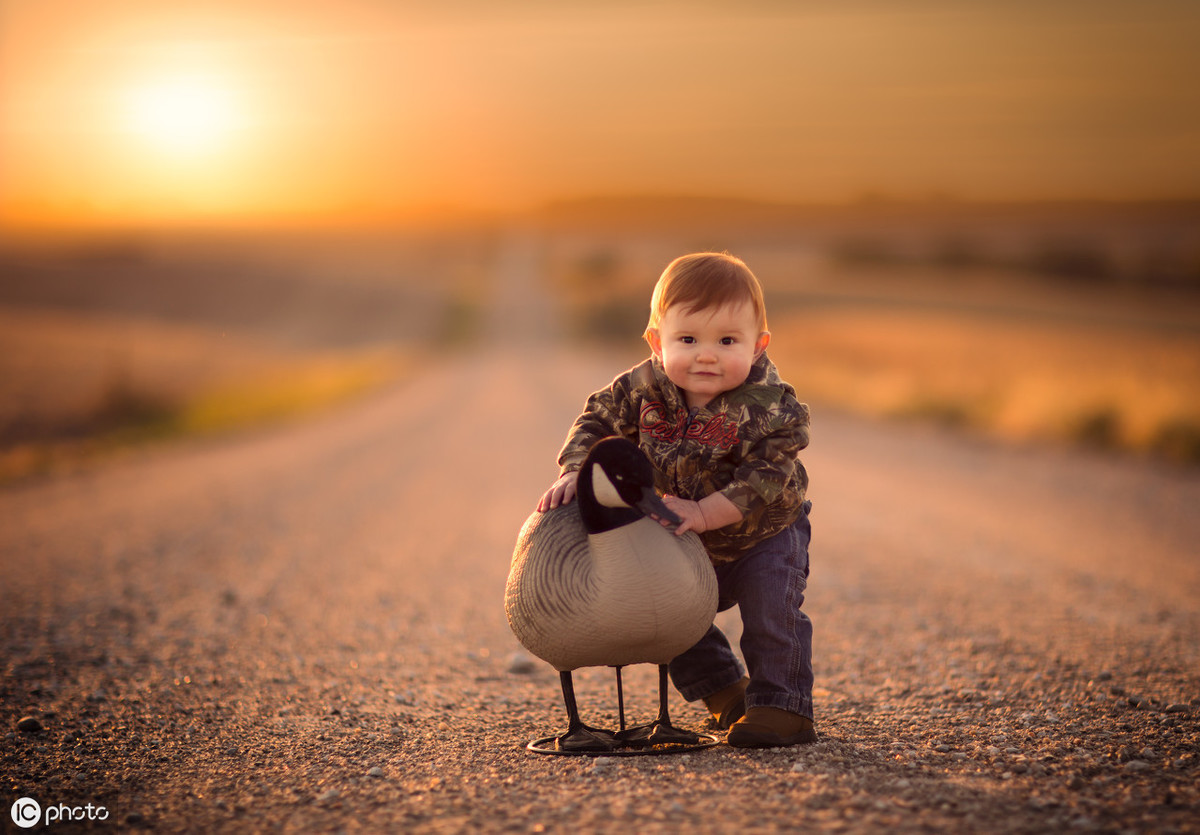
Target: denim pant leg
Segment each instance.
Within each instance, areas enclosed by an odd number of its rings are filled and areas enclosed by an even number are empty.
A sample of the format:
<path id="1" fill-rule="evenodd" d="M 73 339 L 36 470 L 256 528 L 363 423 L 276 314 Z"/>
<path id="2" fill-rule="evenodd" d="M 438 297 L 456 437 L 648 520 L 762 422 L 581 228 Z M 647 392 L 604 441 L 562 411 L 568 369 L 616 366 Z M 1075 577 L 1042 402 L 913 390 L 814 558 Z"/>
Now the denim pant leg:
<path id="1" fill-rule="evenodd" d="M 670 662 L 669 671 L 673 684 L 687 701 L 694 701 L 708 696 L 739 681 L 744 676 L 744 668 L 732 649 L 724 633 L 714 624 L 695 645 Z M 719 603 L 719 610 L 731 608 L 735 601 L 727 601 L 722 598 Z"/>
<path id="2" fill-rule="evenodd" d="M 811 534 L 807 514 L 803 514 L 791 527 L 754 547 L 737 561 L 716 567 L 721 610 L 738 603 L 743 623 L 743 632 L 740 645 L 749 670 L 750 682 L 746 695 L 746 707 L 772 706 L 811 717 L 813 676 L 811 660 L 812 623 L 801 610 L 809 572 L 808 549 Z M 724 635 L 714 625 L 696 645 L 672 661 L 670 670 L 673 681 L 686 700 L 700 699 L 737 681 L 743 672 Z"/>
<path id="3" fill-rule="evenodd" d="M 802 610 L 809 572 L 808 549 L 811 531 L 807 514 L 803 514 L 792 526 L 754 548 L 731 566 L 726 583 L 731 586 L 739 604 L 743 623 L 743 632 L 740 645 L 748 667 L 751 680 L 746 693 L 746 707 L 773 707 L 813 717 L 812 622 Z"/>

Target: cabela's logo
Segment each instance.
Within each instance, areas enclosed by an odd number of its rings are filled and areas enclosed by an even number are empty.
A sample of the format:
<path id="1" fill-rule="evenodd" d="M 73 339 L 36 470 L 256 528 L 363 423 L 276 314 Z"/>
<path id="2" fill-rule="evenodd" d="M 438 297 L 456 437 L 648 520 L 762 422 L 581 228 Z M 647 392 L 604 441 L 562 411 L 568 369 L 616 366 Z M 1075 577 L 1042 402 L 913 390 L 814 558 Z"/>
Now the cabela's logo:
<path id="1" fill-rule="evenodd" d="M 722 449 L 730 449 L 738 444 L 737 424 L 722 413 L 707 419 L 691 419 L 688 412 L 681 408 L 671 415 L 662 403 L 651 402 L 642 407 L 639 424 L 640 430 L 656 440 L 670 442 L 684 438 Z"/>

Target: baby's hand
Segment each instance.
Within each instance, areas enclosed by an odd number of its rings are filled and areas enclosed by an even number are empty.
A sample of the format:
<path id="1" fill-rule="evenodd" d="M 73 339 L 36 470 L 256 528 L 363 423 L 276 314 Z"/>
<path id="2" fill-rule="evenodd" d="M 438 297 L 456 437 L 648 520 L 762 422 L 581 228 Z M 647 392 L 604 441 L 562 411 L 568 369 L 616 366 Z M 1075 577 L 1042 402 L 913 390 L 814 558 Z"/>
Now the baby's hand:
<path id="1" fill-rule="evenodd" d="M 543 512 L 567 504 L 573 499 L 576 493 L 576 484 L 578 477 L 578 471 L 563 474 L 541 498 L 537 506 L 537 512 Z"/>
<path id="2" fill-rule="evenodd" d="M 689 530 L 698 533 L 708 530 L 708 525 L 701 507 L 698 502 L 679 498 L 673 495 L 667 494 L 662 497 L 664 505 L 682 520 L 678 526 L 674 526 L 675 535 L 681 535 Z M 673 527 L 669 521 L 662 519 L 656 519 L 665 527 Z"/>

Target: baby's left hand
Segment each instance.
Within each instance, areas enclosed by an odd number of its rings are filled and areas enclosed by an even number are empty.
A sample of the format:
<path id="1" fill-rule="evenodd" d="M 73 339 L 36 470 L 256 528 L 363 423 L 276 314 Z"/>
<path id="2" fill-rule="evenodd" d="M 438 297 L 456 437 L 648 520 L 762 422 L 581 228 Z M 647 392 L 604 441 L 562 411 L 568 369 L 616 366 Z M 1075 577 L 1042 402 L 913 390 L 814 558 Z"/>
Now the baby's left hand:
<path id="1" fill-rule="evenodd" d="M 681 535 L 689 530 L 698 533 L 708 530 L 707 522 L 699 502 L 682 499 L 673 495 L 667 494 L 662 497 L 663 502 L 667 508 L 676 514 L 683 521 L 673 530 L 676 535 Z M 669 528 L 673 525 L 668 520 L 657 519 L 663 526 Z"/>
<path id="2" fill-rule="evenodd" d="M 676 536 L 689 531 L 699 533 L 724 527 L 741 521 L 743 517 L 741 510 L 722 494 L 718 492 L 697 501 L 686 500 L 670 494 L 664 495 L 662 499 L 665 506 L 683 520 L 675 529 Z M 672 527 L 671 523 L 658 518 L 658 521 L 666 527 Z"/>

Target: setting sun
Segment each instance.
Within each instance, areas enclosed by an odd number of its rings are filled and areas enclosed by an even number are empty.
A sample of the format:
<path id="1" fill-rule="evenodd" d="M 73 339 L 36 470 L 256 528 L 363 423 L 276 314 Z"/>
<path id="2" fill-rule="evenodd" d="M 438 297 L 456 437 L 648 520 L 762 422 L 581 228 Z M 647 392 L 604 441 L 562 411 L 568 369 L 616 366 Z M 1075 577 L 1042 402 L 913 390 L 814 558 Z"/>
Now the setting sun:
<path id="1" fill-rule="evenodd" d="M 230 91 L 218 82 L 199 76 L 179 76 L 157 79 L 131 89 L 128 96 L 127 125 L 150 150 L 175 155 L 212 153 L 228 143 L 238 121 L 237 107 Z"/>

